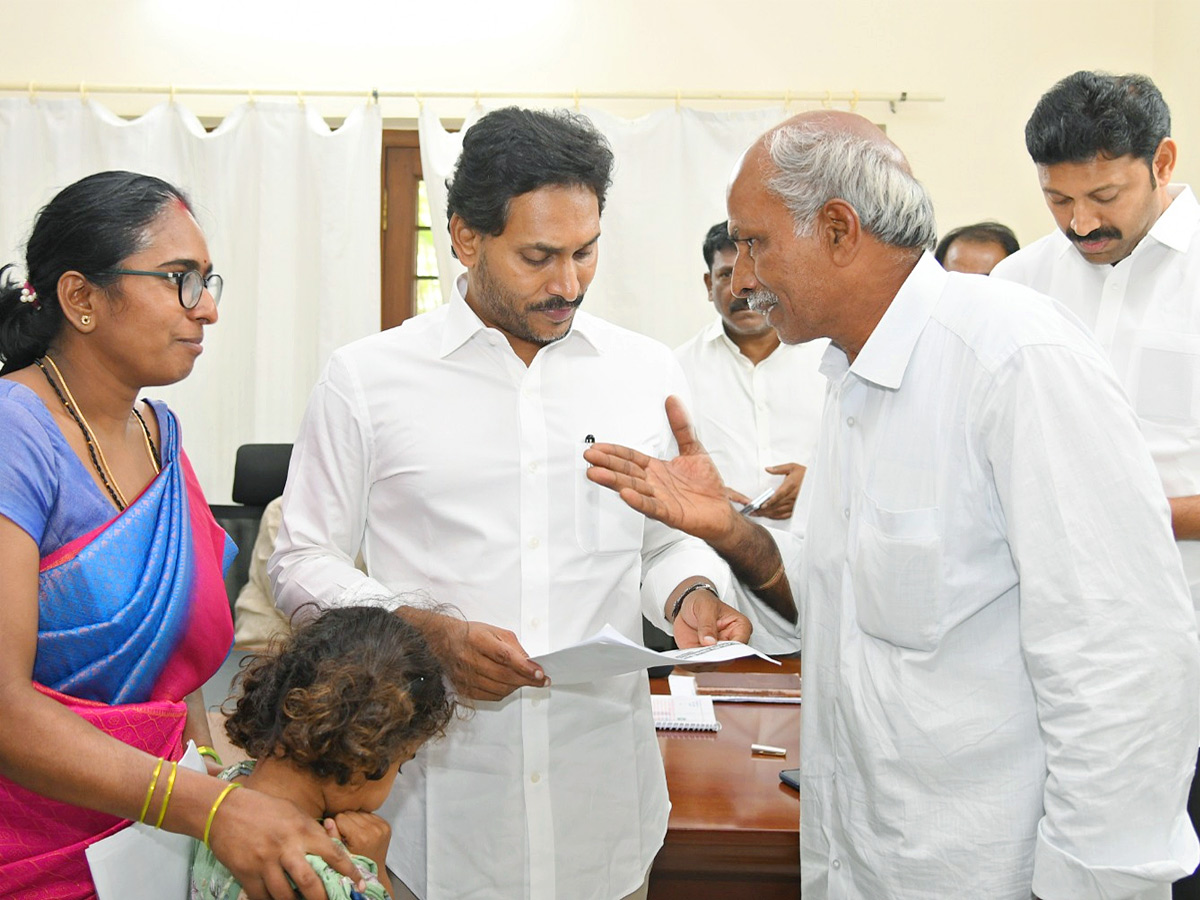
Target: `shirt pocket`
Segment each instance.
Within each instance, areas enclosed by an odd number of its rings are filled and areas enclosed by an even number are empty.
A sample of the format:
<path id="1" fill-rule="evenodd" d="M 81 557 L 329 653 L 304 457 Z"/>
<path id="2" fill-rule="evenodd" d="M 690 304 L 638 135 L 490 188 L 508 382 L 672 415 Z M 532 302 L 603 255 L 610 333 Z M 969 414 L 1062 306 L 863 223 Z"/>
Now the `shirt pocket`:
<path id="1" fill-rule="evenodd" d="M 581 548 L 588 553 L 609 553 L 628 552 L 641 549 L 643 541 L 644 517 L 626 504 L 615 491 L 590 481 L 586 474 L 589 465 L 582 455 L 591 443 L 581 442 L 576 446 L 575 507 L 575 520 L 576 538 Z"/>
<path id="2" fill-rule="evenodd" d="M 860 509 L 860 520 L 856 530 L 857 548 L 850 565 L 858 625 L 868 635 L 902 647 L 925 651 L 934 649 L 942 637 L 944 626 L 938 603 L 943 544 L 938 507 L 897 510 L 883 509 L 864 493 Z"/>
<path id="3" fill-rule="evenodd" d="M 1179 333 L 1160 330 L 1143 329 L 1136 332 L 1130 398 L 1140 419 L 1168 425 L 1200 426 L 1200 335 Z"/>

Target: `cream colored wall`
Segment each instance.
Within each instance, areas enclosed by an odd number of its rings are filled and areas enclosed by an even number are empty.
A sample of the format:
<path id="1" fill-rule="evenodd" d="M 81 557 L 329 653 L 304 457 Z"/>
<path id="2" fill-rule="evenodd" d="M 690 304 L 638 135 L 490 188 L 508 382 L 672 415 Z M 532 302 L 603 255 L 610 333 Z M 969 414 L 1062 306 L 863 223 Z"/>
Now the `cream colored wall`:
<path id="1" fill-rule="evenodd" d="M 653 90 L 900 91 L 943 95 L 944 104 L 906 103 L 893 115 L 884 104 L 861 104 L 858 110 L 887 126 L 933 194 L 942 230 L 987 216 L 1012 224 L 1024 243 L 1050 228 L 1021 139 L 1023 125 L 1038 96 L 1060 77 L 1082 67 L 1145 72 L 1160 82 L 1175 115 L 1183 152 L 1178 177 L 1200 172 L 1200 114 L 1195 103 L 1200 70 L 1194 47 L 1200 12 L 1194 0 L 825 0 L 755 0 L 742 4 L 701 0 L 447 0 L 418 4 L 396 0 L 290 0 L 5 0 L 0 82 L 64 82 L 280 86 L 292 89 L 335 87 L 366 93 L 370 87 L 433 90 L 598 90 L 619 92 Z M 219 115 L 237 100 L 188 98 L 184 101 L 201 115 Z M 105 99 L 120 113 L 136 113 L 154 101 L 139 97 Z M 388 101 L 384 116 L 410 119 L 416 112 L 412 101 Z M 651 106 L 630 102 L 604 104 L 614 112 L 635 116 Z M 329 116 L 345 112 L 345 102 L 310 99 Z M 461 116 L 467 103 L 429 100 L 450 116 Z M 722 184 L 696 188 L 721 192 Z"/>

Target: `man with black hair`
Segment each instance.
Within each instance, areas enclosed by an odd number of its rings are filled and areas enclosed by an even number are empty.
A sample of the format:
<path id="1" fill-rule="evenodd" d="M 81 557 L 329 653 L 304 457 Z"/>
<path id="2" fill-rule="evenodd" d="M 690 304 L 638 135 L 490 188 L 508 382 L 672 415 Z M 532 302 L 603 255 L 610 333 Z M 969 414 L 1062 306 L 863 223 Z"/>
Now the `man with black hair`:
<path id="1" fill-rule="evenodd" d="M 529 658 L 579 642 L 608 624 L 639 641 L 643 613 L 685 646 L 749 637 L 750 623 L 719 598 L 728 588 L 728 570 L 703 544 L 643 517 L 586 478 L 585 447 L 612 438 L 662 453 L 674 452 L 663 404 L 669 394 L 687 393 L 684 378 L 668 348 L 578 310 L 596 270 L 602 211 L 614 158 L 604 139 L 584 117 L 510 108 L 487 114 L 467 131 L 448 193 L 448 228 L 455 253 L 465 266 L 448 305 L 336 352 L 315 389 L 292 458 L 272 576 L 280 607 L 291 613 L 310 601 L 338 605 L 380 595 L 427 596 L 455 605 L 470 622 L 435 613 L 410 600 L 398 612 L 419 625 L 447 660 L 458 689 L 477 700 L 472 715 L 416 754 L 385 808 L 394 825 L 388 863 L 413 896 L 435 900 L 470 898 L 607 900 L 644 895 L 646 874 L 665 836 L 669 805 L 644 672 L 556 687 Z M 361 548 L 367 575 L 352 565 Z"/>
<path id="2" fill-rule="evenodd" d="M 994 221 L 985 221 L 953 229 L 943 236 L 934 251 L 934 257 L 947 271 L 988 275 L 999 262 L 1020 249 L 1016 236 L 1007 226 Z"/>
<path id="3" fill-rule="evenodd" d="M 774 491 L 757 509 L 747 513 L 771 528 L 788 529 L 805 471 L 816 445 L 827 379 L 817 370 L 828 341 L 821 340 L 799 345 L 784 345 L 763 314 L 750 309 L 745 298 L 735 297 L 730 287 L 736 249 L 724 221 L 710 227 L 701 248 L 705 264 L 704 285 L 718 317 L 674 352 L 687 377 L 692 396 L 691 411 L 695 429 L 722 474 L 731 502 L 743 507 L 769 490 Z M 738 590 L 738 605 L 756 625 L 751 644 L 767 653 L 791 653 L 800 650 L 796 626 L 757 601 L 752 593 Z"/>
<path id="4" fill-rule="evenodd" d="M 1189 185 L 1170 183 L 1177 155 L 1167 103 L 1149 77 L 1079 71 L 1059 82 L 1040 99 L 1025 128 L 1026 146 L 1036 166 L 1044 198 L 1059 229 L 1002 262 L 992 273 L 1030 286 L 1061 301 L 1087 325 L 1109 357 L 1134 408 L 1171 506 L 1173 532 L 1182 556 L 1194 603 L 1200 610 L 1200 204 Z M 1199 806 L 1195 784 L 1188 808 L 1195 823 Z"/>

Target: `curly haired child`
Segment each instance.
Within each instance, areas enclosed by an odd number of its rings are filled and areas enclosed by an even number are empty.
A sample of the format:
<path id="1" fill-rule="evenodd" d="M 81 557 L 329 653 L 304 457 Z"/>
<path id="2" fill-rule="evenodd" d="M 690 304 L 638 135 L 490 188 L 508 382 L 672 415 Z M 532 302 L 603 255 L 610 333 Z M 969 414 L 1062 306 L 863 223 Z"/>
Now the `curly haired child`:
<path id="1" fill-rule="evenodd" d="M 241 693 L 225 727 L 231 741 L 257 760 L 239 763 L 222 772 L 223 779 L 290 801 L 325 824 L 331 835 L 344 843 L 365 875 L 357 886 L 313 855 L 307 858 L 324 881 L 329 900 L 387 900 L 392 894 L 384 866 L 391 826 L 374 812 L 387 798 L 401 767 L 427 739 L 441 734 L 455 711 L 454 699 L 448 694 L 441 666 L 416 627 L 377 606 L 328 609 L 264 655 L 256 657 L 239 676 Z M 245 895 L 228 870 L 201 843 L 193 865 L 191 895 L 194 900 L 234 900 Z"/>

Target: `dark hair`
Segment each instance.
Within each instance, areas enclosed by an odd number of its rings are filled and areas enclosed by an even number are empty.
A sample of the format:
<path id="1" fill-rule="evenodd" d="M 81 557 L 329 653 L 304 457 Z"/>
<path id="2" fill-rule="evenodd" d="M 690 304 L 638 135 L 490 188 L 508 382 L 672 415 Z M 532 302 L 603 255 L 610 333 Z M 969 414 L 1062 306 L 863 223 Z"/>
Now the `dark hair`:
<path id="1" fill-rule="evenodd" d="M 1025 128 L 1026 147 L 1035 164 L 1050 165 L 1065 162 L 1085 162 L 1099 155 L 1113 159 L 1128 155 L 1142 159 L 1152 168 L 1154 156 L 1163 139 L 1171 134 L 1170 112 L 1159 90 L 1147 76 L 1136 74 L 1118 76 L 1101 72 L 1079 71 L 1063 79 L 1041 97 Z"/>
<path id="2" fill-rule="evenodd" d="M 36 302 L 21 302 L 23 281 L 0 277 L 0 375 L 28 366 L 45 353 L 64 323 L 57 293 L 58 281 L 66 271 L 77 271 L 102 288 L 110 286 L 117 277 L 99 275 L 145 247 L 148 227 L 169 202 L 176 201 L 192 209 L 184 192 L 159 178 L 126 171 L 106 171 L 86 177 L 61 190 L 38 214 L 26 248 L 26 277 L 36 293 Z"/>
<path id="3" fill-rule="evenodd" d="M 706 234 L 702 249 L 706 270 L 711 273 L 713 261 L 717 252 L 728 249 L 735 249 L 736 245 L 731 238 L 728 231 L 728 221 L 723 221 L 710 228 Z"/>
<path id="4" fill-rule="evenodd" d="M 1020 248 L 1019 242 L 1011 229 L 1004 225 L 994 221 L 986 221 L 956 228 L 941 238 L 933 253 L 938 263 L 943 265 L 950 246 L 958 239 L 971 243 L 995 243 L 1001 246 L 1007 256 L 1017 252 Z"/>
<path id="5" fill-rule="evenodd" d="M 447 692 L 442 667 L 416 626 L 376 605 L 332 608 L 301 626 L 268 653 L 254 658 L 234 681 L 242 691 L 225 725 L 230 740 L 256 758 L 280 756 L 322 778 L 333 778 L 342 786 L 360 773 L 378 779 L 404 753 L 430 737 L 441 734 L 454 713 L 455 701 Z"/>
<path id="6" fill-rule="evenodd" d="M 545 111 L 508 107 L 484 115 L 464 135 L 463 146 L 452 177 L 447 180 L 447 218 L 456 214 L 476 232 L 496 236 L 503 232 L 509 216 L 509 204 L 513 198 L 547 185 L 582 186 L 592 189 L 602 213 L 610 181 L 614 157 L 606 139 L 586 117 L 562 110 Z"/>

